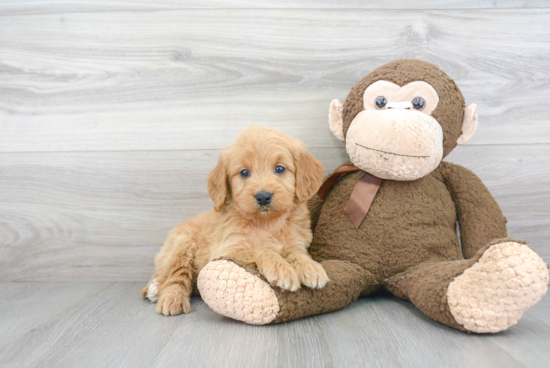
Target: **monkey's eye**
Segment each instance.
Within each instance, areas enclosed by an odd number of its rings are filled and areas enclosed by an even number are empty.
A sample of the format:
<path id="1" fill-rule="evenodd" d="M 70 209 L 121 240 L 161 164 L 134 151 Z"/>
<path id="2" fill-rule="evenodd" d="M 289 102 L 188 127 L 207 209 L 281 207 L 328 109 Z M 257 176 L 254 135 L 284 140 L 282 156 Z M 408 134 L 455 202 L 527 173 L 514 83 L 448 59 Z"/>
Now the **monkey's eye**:
<path id="1" fill-rule="evenodd" d="M 385 107 L 386 106 L 388 102 L 386 98 L 383 96 L 379 96 L 378 98 L 377 96 L 375 103 L 377 108 L 381 109 Z"/>
<path id="2" fill-rule="evenodd" d="M 422 110 L 425 106 L 425 101 L 424 99 L 420 97 L 417 97 L 412 100 L 412 104 L 414 108 L 414 109 L 418 110 Z"/>
<path id="3" fill-rule="evenodd" d="M 282 166 L 278 166 L 275 168 L 275 172 L 278 174 L 284 174 L 286 172 L 286 168 L 285 168 Z"/>
<path id="4" fill-rule="evenodd" d="M 247 170 L 245 169 L 241 171 L 240 174 L 242 178 L 246 178 L 250 176 L 250 172 Z"/>

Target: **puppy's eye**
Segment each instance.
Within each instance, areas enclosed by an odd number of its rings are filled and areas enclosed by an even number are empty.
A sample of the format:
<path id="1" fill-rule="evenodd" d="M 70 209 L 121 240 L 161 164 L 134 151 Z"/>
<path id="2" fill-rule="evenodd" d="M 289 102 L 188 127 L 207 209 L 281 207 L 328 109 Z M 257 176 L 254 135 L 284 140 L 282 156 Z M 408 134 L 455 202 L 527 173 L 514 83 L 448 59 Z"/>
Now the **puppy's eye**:
<path id="1" fill-rule="evenodd" d="M 250 172 L 247 170 L 245 169 L 241 171 L 240 174 L 242 178 L 248 178 L 250 176 Z"/>
<path id="2" fill-rule="evenodd" d="M 278 174 L 284 174 L 286 172 L 286 168 L 285 168 L 281 166 L 278 166 L 275 168 L 275 172 Z"/>
<path id="3" fill-rule="evenodd" d="M 387 104 L 388 103 L 387 99 L 383 96 L 380 96 L 376 98 L 375 103 L 377 108 L 380 109 L 384 108 Z"/>

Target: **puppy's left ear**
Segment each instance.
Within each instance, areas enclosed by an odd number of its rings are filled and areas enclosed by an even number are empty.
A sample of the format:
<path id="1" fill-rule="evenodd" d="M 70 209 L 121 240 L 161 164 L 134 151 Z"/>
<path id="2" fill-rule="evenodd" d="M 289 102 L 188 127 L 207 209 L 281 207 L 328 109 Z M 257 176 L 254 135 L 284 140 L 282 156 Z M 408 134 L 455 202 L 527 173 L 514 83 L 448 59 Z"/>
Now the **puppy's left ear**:
<path id="1" fill-rule="evenodd" d="M 322 183 L 324 169 L 323 171 L 322 164 L 311 155 L 301 143 L 299 146 L 296 146 L 293 153 L 296 169 L 295 178 L 296 176 L 296 197 L 300 203 L 304 203 L 314 195 L 318 190 Z"/>
<path id="2" fill-rule="evenodd" d="M 214 207 L 215 211 L 219 212 L 225 204 L 227 199 L 228 187 L 228 179 L 224 152 L 219 153 L 219 159 L 217 164 L 215 168 L 211 171 L 208 177 L 207 187 L 209 195 L 214 202 Z"/>

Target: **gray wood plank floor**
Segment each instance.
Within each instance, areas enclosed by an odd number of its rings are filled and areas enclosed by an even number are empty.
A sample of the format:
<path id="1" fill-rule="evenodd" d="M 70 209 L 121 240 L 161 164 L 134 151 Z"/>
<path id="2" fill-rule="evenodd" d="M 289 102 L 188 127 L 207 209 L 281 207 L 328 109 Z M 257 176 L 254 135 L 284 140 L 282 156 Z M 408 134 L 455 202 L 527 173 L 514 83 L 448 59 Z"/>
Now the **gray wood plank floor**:
<path id="1" fill-rule="evenodd" d="M 503 367 L 547 367 L 550 360 L 550 322 L 548 316 L 550 301 L 548 296 L 525 314 L 518 324 L 507 331 L 496 335 L 475 335 L 453 330 L 430 320 L 409 303 L 390 296 L 383 295 L 358 300 L 341 311 L 274 326 L 249 326 L 215 314 L 197 296 L 192 299 L 192 312 L 187 315 L 167 317 L 156 314 L 154 305 L 138 296 L 144 283 L 130 282 L 57 282 L 23 283 L 0 283 L 4 297 L 0 301 L 0 367 L 170 367 L 174 366 L 197 367 Z"/>

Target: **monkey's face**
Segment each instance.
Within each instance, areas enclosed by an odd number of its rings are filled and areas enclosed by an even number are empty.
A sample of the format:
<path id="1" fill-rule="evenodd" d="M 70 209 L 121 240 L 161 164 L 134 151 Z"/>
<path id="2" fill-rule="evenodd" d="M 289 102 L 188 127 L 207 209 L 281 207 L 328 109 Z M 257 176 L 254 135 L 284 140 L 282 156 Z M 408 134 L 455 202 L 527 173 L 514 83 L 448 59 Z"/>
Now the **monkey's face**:
<path id="1" fill-rule="evenodd" d="M 443 158 L 458 144 L 464 144 L 472 137 L 477 127 L 477 108 L 475 104 L 465 107 L 464 98 L 454 81 L 435 65 L 419 60 L 397 60 L 382 66 L 367 75 L 351 89 L 344 106 L 339 100 L 332 100 L 329 112 L 329 124 L 331 132 L 339 139 L 346 142 L 346 149 L 354 165 L 382 179 L 405 181 L 415 180 L 425 176 L 437 168 Z"/>
<path id="2" fill-rule="evenodd" d="M 413 82 L 402 87 L 387 81 L 379 81 L 370 85 L 365 91 L 363 96 L 364 110 L 357 114 L 351 123 L 347 132 L 346 143 L 347 151 L 353 163 L 360 168 L 382 179 L 401 180 L 413 180 L 423 177 L 435 169 L 440 163 L 443 153 L 443 132 L 440 124 L 431 115 L 440 100 L 434 88 L 427 83 L 422 81 Z"/>

